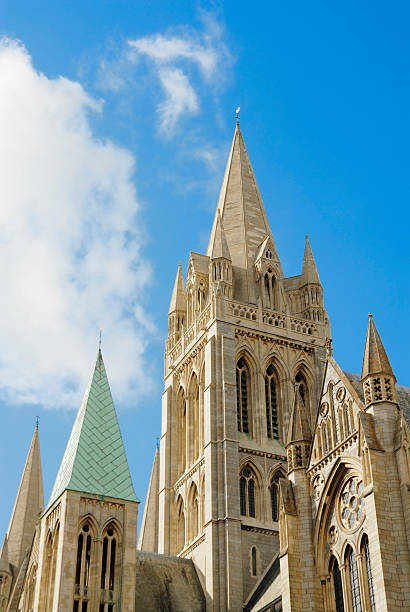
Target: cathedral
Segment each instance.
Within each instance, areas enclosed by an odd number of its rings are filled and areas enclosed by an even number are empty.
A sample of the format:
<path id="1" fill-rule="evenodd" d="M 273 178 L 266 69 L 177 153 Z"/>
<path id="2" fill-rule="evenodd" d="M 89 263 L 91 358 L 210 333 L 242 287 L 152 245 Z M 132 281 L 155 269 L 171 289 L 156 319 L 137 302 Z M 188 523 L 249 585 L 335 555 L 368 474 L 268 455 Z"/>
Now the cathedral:
<path id="1" fill-rule="evenodd" d="M 139 534 L 137 528 L 139 501 L 135 494 L 101 350 L 98 354 L 48 502 L 44 504 L 38 428 L 35 430 L 0 555 L 0 612 L 278 612 L 396 612 L 410 610 L 410 388 L 397 385 L 387 353 L 370 314 L 361 375 L 345 372 L 333 357 L 330 322 L 324 306 L 324 293 L 307 235 L 301 275 L 285 277 L 242 134 L 237 122 L 206 254 L 191 252 L 185 277 L 179 265 L 171 297 L 165 351 L 161 438 L 155 456 Z"/>

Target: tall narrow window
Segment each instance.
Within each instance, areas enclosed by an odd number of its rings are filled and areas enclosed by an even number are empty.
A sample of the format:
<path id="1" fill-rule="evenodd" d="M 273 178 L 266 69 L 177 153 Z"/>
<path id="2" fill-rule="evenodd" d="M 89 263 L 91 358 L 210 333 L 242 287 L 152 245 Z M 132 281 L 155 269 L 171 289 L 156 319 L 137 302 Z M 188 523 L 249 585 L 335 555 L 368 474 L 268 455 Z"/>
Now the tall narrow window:
<path id="1" fill-rule="evenodd" d="M 178 458 L 178 468 L 179 474 L 183 473 L 187 467 L 187 463 L 186 459 L 187 451 L 186 437 L 187 433 L 186 428 L 186 400 L 184 391 L 181 387 L 178 394 L 178 399 L 177 403 L 178 407 L 178 445 L 179 449 Z"/>
<path id="2" fill-rule="evenodd" d="M 329 400 L 331 407 L 333 421 L 334 429 L 334 443 L 337 444 L 339 443 L 341 438 L 340 431 L 340 427 L 338 414 L 334 399 L 334 393 L 333 384 L 329 382 L 328 390 Z"/>
<path id="3" fill-rule="evenodd" d="M 353 612 L 362 612 L 362 608 L 360 592 L 360 588 L 358 570 L 356 558 L 354 554 L 353 549 L 349 547 L 346 553 L 349 568 L 350 586 L 352 601 L 352 608 Z"/>
<path id="4" fill-rule="evenodd" d="M 256 547 L 253 546 L 251 549 L 251 568 L 252 576 L 255 577 L 257 576 L 257 552 Z"/>
<path id="5" fill-rule="evenodd" d="M 279 439 L 277 408 L 277 392 L 275 380 L 275 372 L 271 363 L 267 369 L 265 377 L 265 397 L 266 411 L 267 433 L 267 437 L 271 439 Z"/>
<path id="6" fill-rule="evenodd" d="M 362 541 L 361 550 L 362 556 L 362 560 L 365 564 L 363 574 L 367 579 L 367 584 L 365 585 L 366 597 L 370 606 L 371 612 L 375 612 L 376 609 L 375 604 L 374 588 L 373 583 L 372 573 L 370 560 L 369 543 L 367 535 L 364 535 Z"/>
<path id="7" fill-rule="evenodd" d="M 179 497 L 177 505 L 177 533 L 176 552 L 178 553 L 185 548 L 185 515 L 183 502 L 182 497 Z"/>
<path id="8" fill-rule="evenodd" d="M 77 542 L 77 555 L 75 581 L 74 602 L 74 610 L 82 608 L 86 611 L 89 594 L 90 564 L 91 560 L 91 550 L 92 540 L 90 532 L 90 527 L 87 523 L 82 526 Z"/>
<path id="9" fill-rule="evenodd" d="M 248 467 L 244 467 L 241 472 L 239 486 L 240 484 L 240 511 L 243 516 L 255 517 L 256 515 L 255 484 L 255 477 L 252 471 Z"/>
<path id="10" fill-rule="evenodd" d="M 117 569 L 116 565 L 117 561 L 117 539 L 114 527 L 110 524 L 103 535 L 102 546 L 101 581 L 100 582 L 100 609 L 106 611 L 113 610 L 114 608 L 117 596 Z"/>
<path id="11" fill-rule="evenodd" d="M 343 592 L 341 575 L 338 563 L 334 556 L 332 557 L 330 563 L 330 573 L 332 577 L 333 583 L 334 594 L 335 598 L 336 612 L 344 612 Z"/>
<path id="12" fill-rule="evenodd" d="M 248 371 L 246 363 L 244 359 L 240 358 L 237 364 L 236 371 L 237 408 L 237 421 L 238 431 L 249 433 L 248 410 Z"/>
<path id="13" fill-rule="evenodd" d="M 280 473 L 276 473 L 273 478 L 271 484 L 270 488 L 271 500 L 271 506 L 272 520 L 276 522 L 279 520 L 279 479 L 281 475 Z"/>

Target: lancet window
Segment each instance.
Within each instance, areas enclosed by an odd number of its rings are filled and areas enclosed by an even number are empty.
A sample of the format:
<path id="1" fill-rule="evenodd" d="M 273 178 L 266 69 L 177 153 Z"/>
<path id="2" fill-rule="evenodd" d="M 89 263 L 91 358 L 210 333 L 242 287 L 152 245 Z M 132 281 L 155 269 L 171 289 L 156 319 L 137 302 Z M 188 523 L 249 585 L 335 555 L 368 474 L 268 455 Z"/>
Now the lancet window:
<path id="1" fill-rule="evenodd" d="M 102 541 L 102 554 L 101 563 L 100 586 L 100 599 L 99 612 L 114 612 L 117 598 L 118 584 L 118 563 L 120 559 L 120 552 L 118 542 L 119 539 L 114 525 L 110 524 L 103 534 Z"/>
<path id="2" fill-rule="evenodd" d="M 84 523 L 77 538 L 77 554 L 75 579 L 73 612 L 87 612 L 89 593 L 90 574 L 92 547 L 92 542 L 91 529 L 89 523 Z"/>
<path id="3" fill-rule="evenodd" d="M 266 413 L 267 437 L 271 439 L 279 439 L 278 417 L 277 410 L 277 392 L 276 377 L 274 369 L 271 363 L 266 371 L 265 380 L 265 395 Z"/>
<path id="4" fill-rule="evenodd" d="M 350 592 L 352 603 L 352 608 L 353 612 L 362 612 L 362 606 L 360 592 L 360 588 L 358 568 L 356 558 L 352 548 L 349 546 L 346 551 L 346 560 L 348 568 L 349 579 L 350 587 Z"/>
<path id="5" fill-rule="evenodd" d="M 330 574 L 332 578 L 335 601 L 336 612 L 344 612 L 343 590 L 342 583 L 342 579 L 340 570 L 339 565 L 336 559 L 332 556 L 330 563 Z"/>
<path id="6" fill-rule="evenodd" d="M 184 390 L 181 388 L 179 391 L 177 399 L 178 423 L 178 433 L 177 437 L 178 441 L 178 473 L 180 474 L 184 472 L 187 466 L 186 461 L 186 452 L 187 450 L 186 445 L 187 425 L 186 421 L 187 417 L 186 410 L 186 400 Z"/>
<path id="7" fill-rule="evenodd" d="M 253 577 L 256 577 L 257 575 L 257 551 L 255 546 L 254 545 L 251 549 L 251 572 Z"/>
<path id="8" fill-rule="evenodd" d="M 55 583 L 55 578 L 57 559 L 59 532 L 59 523 L 57 523 L 53 531 L 49 531 L 46 541 L 45 552 L 45 560 L 43 576 L 45 590 L 44 590 L 42 599 L 44 602 L 44 608 L 46 612 L 51 612 L 53 609 L 54 587 Z"/>
<path id="9" fill-rule="evenodd" d="M 280 472 L 276 472 L 272 479 L 270 488 L 271 510 L 272 520 L 276 522 L 279 520 L 279 480 L 282 475 Z"/>
<path id="10" fill-rule="evenodd" d="M 199 504 L 197 486 L 193 483 L 191 486 L 189 497 L 189 540 L 191 541 L 195 539 L 198 535 L 199 529 Z"/>
<path id="11" fill-rule="evenodd" d="M 183 502 L 182 497 L 179 497 L 177 503 L 177 531 L 176 552 L 178 553 L 184 549 L 185 545 L 185 515 L 184 506 Z"/>
<path id="12" fill-rule="evenodd" d="M 365 595 L 367 602 L 367 607 L 370 608 L 371 612 L 375 612 L 376 609 L 375 604 L 375 600 L 374 589 L 370 557 L 369 545 L 368 536 L 365 534 L 362 539 L 361 548 L 361 554 L 363 567 L 363 571 L 362 575 L 364 576 L 365 583 L 364 587 Z"/>
<path id="13" fill-rule="evenodd" d="M 266 308 L 275 309 L 275 278 L 271 269 L 268 269 L 263 278 L 263 303 Z"/>
<path id="14" fill-rule="evenodd" d="M 240 476 L 240 512 L 242 516 L 256 517 L 256 512 L 255 510 L 256 506 L 255 494 L 256 484 L 256 479 L 252 470 L 246 465 L 242 470 Z"/>
<path id="15" fill-rule="evenodd" d="M 237 363 L 236 372 L 237 409 L 237 423 L 238 431 L 246 433 L 249 433 L 249 386 L 250 380 L 248 367 L 244 358 L 240 358 Z"/>
<path id="16" fill-rule="evenodd" d="M 331 410 L 333 424 L 334 438 L 334 443 L 337 444 L 340 442 L 341 438 L 340 426 L 338 413 L 337 408 L 335 404 L 334 397 L 334 391 L 333 384 L 329 383 L 328 389 L 328 393 Z"/>

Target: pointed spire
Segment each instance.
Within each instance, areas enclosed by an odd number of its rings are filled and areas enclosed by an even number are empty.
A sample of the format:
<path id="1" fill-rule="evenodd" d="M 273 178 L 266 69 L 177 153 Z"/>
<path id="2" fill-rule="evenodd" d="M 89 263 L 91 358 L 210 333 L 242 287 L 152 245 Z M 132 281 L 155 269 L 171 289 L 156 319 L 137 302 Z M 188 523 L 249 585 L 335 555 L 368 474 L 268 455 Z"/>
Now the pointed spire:
<path id="1" fill-rule="evenodd" d="M 311 430 L 307 416 L 306 411 L 300 392 L 298 383 L 296 385 L 291 415 L 289 423 L 287 438 L 287 445 L 298 442 L 310 442 L 312 437 Z"/>
<path id="2" fill-rule="evenodd" d="M 186 293 L 182 270 L 181 263 L 180 261 L 177 273 L 171 298 L 169 310 L 168 312 L 169 314 L 176 311 L 186 311 Z"/>
<path id="3" fill-rule="evenodd" d="M 221 258 L 231 260 L 229 249 L 227 244 L 226 237 L 220 213 L 218 209 L 217 214 L 216 225 L 211 257 L 212 259 Z"/>
<path id="4" fill-rule="evenodd" d="M 159 496 L 159 479 L 160 457 L 159 451 L 157 447 L 155 454 L 148 490 L 146 499 L 137 549 L 150 552 L 157 552 L 158 548 Z"/>
<path id="5" fill-rule="evenodd" d="M 49 502 L 49 508 L 66 489 L 84 492 L 131 501 L 138 501 L 134 491 L 128 464 L 102 356 L 101 350 L 99 350 L 94 368 L 68 442 Z"/>
<path id="6" fill-rule="evenodd" d="M 362 380 L 370 375 L 383 374 L 395 377 L 385 350 L 379 334 L 375 325 L 371 314 L 369 314 L 369 320 L 365 347 L 362 370 Z"/>
<path id="7" fill-rule="evenodd" d="M 320 284 L 320 280 L 315 262 L 311 248 L 308 236 L 306 233 L 306 238 L 304 255 L 302 272 L 302 276 L 306 283 L 316 283 Z"/>
<path id="8" fill-rule="evenodd" d="M 261 244 L 267 235 L 273 239 L 262 200 L 241 132 L 239 124 L 237 123 L 223 181 L 208 247 L 207 255 L 211 257 L 213 251 L 219 212 L 222 220 L 228 248 L 238 282 L 236 286 L 237 298 L 246 301 L 254 300 L 254 296 L 249 294 L 249 288 L 253 285 L 254 272 L 253 267 L 257 253 Z"/>
<path id="9" fill-rule="evenodd" d="M 31 546 L 36 524 L 40 515 L 44 508 L 43 486 L 38 427 L 36 426 L 31 443 L 21 480 L 7 532 L 8 561 L 14 566 L 19 568 L 24 558 L 27 551 Z"/>

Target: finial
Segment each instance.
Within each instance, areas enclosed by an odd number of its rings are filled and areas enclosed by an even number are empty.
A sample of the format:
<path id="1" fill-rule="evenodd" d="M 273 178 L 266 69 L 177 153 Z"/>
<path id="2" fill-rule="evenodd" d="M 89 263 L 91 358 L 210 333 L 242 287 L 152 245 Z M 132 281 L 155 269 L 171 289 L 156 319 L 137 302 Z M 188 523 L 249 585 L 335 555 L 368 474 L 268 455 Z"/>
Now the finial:
<path id="1" fill-rule="evenodd" d="M 40 418 L 37 414 L 36 419 L 36 426 L 35 426 L 38 431 L 39 424 L 39 420 Z"/>
<path id="2" fill-rule="evenodd" d="M 238 126 L 239 124 L 239 118 L 240 106 L 238 106 L 235 112 L 236 114 L 236 122 Z"/>
<path id="3" fill-rule="evenodd" d="M 102 335 L 102 328 L 100 328 L 99 333 L 99 350 L 101 351 Z"/>
<path id="4" fill-rule="evenodd" d="M 369 319 L 372 319 L 373 317 L 372 313 L 369 313 L 368 315 Z"/>
<path id="5" fill-rule="evenodd" d="M 332 356 L 333 349 L 332 344 L 332 340 L 330 337 L 326 337 L 325 339 L 324 346 L 325 350 L 326 348 L 327 356 L 330 357 Z"/>
<path id="6" fill-rule="evenodd" d="M 156 437 L 156 448 L 159 452 L 159 437 Z"/>
<path id="7" fill-rule="evenodd" d="M 308 234 L 306 234 L 305 237 L 306 240 L 308 240 Z"/>

